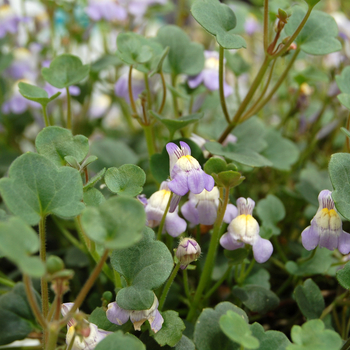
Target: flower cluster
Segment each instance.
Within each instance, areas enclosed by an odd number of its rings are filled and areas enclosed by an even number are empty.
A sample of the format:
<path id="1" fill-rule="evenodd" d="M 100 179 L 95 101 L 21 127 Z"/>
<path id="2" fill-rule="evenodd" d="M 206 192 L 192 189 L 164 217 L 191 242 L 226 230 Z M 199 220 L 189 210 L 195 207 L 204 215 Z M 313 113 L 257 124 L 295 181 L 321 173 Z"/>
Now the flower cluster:
<path id="1" fill-rule="evenodd" d="M 302 233 L 302 243 L 305 249 L 310 250 L 315 249 L 317 246 L 326 248 L 333 251 L 336 247 L 343 254 L 348 254 L 350 251 L 350 234 L 342 230 L 342 221 L 335 208 L 334 202 L 331 196 L 331 191 L 327 190 L 322 190 L 318 197 L 319 207 L 315 216 L 311 221 L 311 225 L 304 229 Z"/>
<path id="2" fill-rule="evenodd" d="M 269 259 L 273 251 L 273 247 L 270 241 L 267 240 L 260 237 L 259 232 L 260 228 L 258 223 L 252 215 L 255 203 L 251 198 L 246 199 L 241 197 L 236 202 L 238 210 L 238 216 L 232 220 L 228 227 L 228 231 L 220 238 L 220 243 L 225 249 L 232 250 L 244 247 L 245 243 L 252 246 L 255 260 L 259 263 L 264 263 Z"/>

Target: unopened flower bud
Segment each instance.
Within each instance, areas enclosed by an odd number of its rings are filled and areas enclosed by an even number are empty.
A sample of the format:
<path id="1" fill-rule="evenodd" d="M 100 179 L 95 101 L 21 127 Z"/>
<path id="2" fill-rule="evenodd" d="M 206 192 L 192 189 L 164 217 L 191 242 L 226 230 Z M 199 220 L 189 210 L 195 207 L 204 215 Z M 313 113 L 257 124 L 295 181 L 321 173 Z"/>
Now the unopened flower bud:
<path id="1" fill-rule="evenodd" d="M 194 261 L 197 260 L 201 253 L 201 249 L 198 243 L 192 238 L 185 238 L 180 241 L 180 242 L 176 252 L 176 256 L 178 259 L 181 265 L 180 266 L 181 269 L 185 269 L 188 265 L 189 264 Z"/>
<path id="2" fill-rule="evenodd" d="M 53 255 L 52 255 L 50 256 L 49 256 L 46 263 L 47 271 L 49 274 L 53 274 L 62 270 L 65 268 L 64 261 L 63 263 L 62 259 L 57 256 Z"/>

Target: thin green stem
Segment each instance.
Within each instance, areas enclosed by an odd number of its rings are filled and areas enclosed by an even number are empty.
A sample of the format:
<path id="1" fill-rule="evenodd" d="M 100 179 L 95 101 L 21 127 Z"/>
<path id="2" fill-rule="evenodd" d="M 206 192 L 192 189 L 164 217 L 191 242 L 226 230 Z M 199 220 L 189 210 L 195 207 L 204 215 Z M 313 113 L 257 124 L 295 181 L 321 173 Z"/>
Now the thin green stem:
<path id="1" fill-rule="evenodd" d="M 255 257 L 253 257 L 248 267 L 243 276 L 243 280 L 241 281 L 242 285 L 247 277 L 248 277 L 254 266 L 256 261 L 254 258 Z"/>
<path id="2" fill-rule="evenodd" d="M 289 260 L 288 259 L 285 254 L 280 244 L 276 235 L 273 235 L 272 238 L 273 243 L 278 253 L 281 260 L 285 263 Z"/>
<path id="3" fill-rule="evenodd" d="M 183 283 L 186 296 L 190 303 L 191 300 L 191 297 L 189 287 L 188 276 L 187 269 L 184 269 L 183 272 Z"/>
<path id="4" fill-rule="evenodd" d="M 69 87 L 66 87 L 67 101 L 67 129 L 72 130 L 72 122 L 71 105 L 71 96 L 69 91 Z"/>
<path id="5" fill-rule="evenodd" d="M 223 275 L 214 285 L 204 296 L 203 299 L 208 299 L 222 284 L 227 278 L 230 274 L 233 267 L 233 265 L 229 265 L 227 269 Z"/>
<path id="6" fill-rule="evenodd" d="M 144 73 L 144 80 L 147 93 L 147 96 L 148 110 L 152 109 L 152 100 L 151 93 L 150 89 L 148 76 L 147 73 Z"/>
<path id="7" fill-rule="evenodd" d="M 318 246 L 316 246 L 316 247 L 309 256 L 305 258 L 301 258 L 297 260 L 298 264 L 303 263 L 304 263 L 310 260 L 315 256 Z"/>
<path id="8" fill-rule="evenodd" d="M 279 57 L 285 53 L 289 48 L 305 25 L 310 15 L 313 8 L 313 6 L 309 6 L 307 12 L 304 17 L 302 21 L 296 30 L 283 47 L 283 48 L 272 56 L 276 57 Z"/>
<path id="9" fill-rule="evenodd" d="M 282 74 L 277 81 L 274 86 L 266 97 L 257 105 L 253 108 L 252 108 L 243 115 L 241 120 L 242 122 L 246 120 L 255 114 L 265 106 L 267 102 L 269 102 L 282 83 L 286 77 L 289 71 L 293 65 L 300 51 L 300 48 L 297 48 L 294 53 L 290 61 L 285 69 Z"/>
<path id="10" fill-rule="evenodd" d="M 133 96 L 132 87 L 132 73 L 133 65 L 130 65 L 128 77 L 128 88 L 129 98 L 132 110 L 135 115 L 137 115 L 137 111 L 135 103 Z"/>
<path id="11" fill-rule="evenodd" d="M 348 350 L 350 347 L 350 337 L 342 347 L 341 350 Z"/>
<path id="12" fill-rule="evenodd" d="M 23 276 L 23 280 L 27 297 L 29 303 L 34 315 L 35 315 L 36 319 L 43 329 L 47 329 L 47 322 L 42 313 L 37 303 L 34 293 L 30 277 L 28 275 L 24 274 Z"/>
<path id="13" fill-rule="evenodd" d="M 177 97 L 174 91 L 171 91 L 172 94 L 173 106 L 176 119 L 180 117 L 178 105 L 177 101 Z M 171 77 L 171 83 L 173 88 L 176 89 L 176 84 L 177 76 L 176 74 L 172 74 Z"/>
<path id="14" fill-rule="evenodd" d="M 163 95 L 162 99 L 161 104 L 158 110 L 158 114 L 161 114 L 165 105 L 167 92 L 166 84 L 163 72 L 161 69 L 159 73 L 161 78 L 162 83 Z"/>
<path id="15" fill-rule="evenodd" d="M 164 305 L 167 295 L 174 280 L 177 274 L 180 267 L 180 263 L 177 263 L 174 268 L 169 278 L 168 279 L 164 288 L 161 296 L 159 302 L 158 310 L 161 311 Z"/>
<path id="16" fill-rule="evenodd" d="M 194 318 L 198 306 L 201 300 L 204 291 L 210 278 L 214 264 L 215 259 L 220 236 L 220 230 L 225 212 L 229 199 L 229 188 L 226 188 L 222 205 L 219 207 L 216 221 L 214 225 L 213 233 L 211 239 L 209 249 L 206 257 L 205 264 L 203 270 L 191 307 L 187 316 L 187 320 L 190 321 Z"/>
<path id="17" fill-rule="evenodd" d="M 264 30 L 263 37 L 264 47 L 264 51 L 266 52 L 268 47 L 269 33 L 269 13 L 268 9 L 269 5 L 269 0 L 264 0 Z"/>
<path id="18" fill-rule="evenodd" d="M 11 287 L 14 287 L 16 283 L 9 279 L 8 278 L 0 277 L 0 284 L 13 288 Z"/>
<path id="19" fill-rule="evenodd" d="M 241 116 L 245 110 L 255 93 L 263 78 L 272 58 L 271 57 L 266 55 L 261 67 L 260 68 L 247 94 L 243 100 L 240 106 L 236 112 L 231 123 L 228 125 L 218 140 L 218 142 L 222 143 L 230 133 L 237 124 Z"/>
<path id="20" fill-rule="evenodd" d="M 279 288 L 276 293 L 279 297 L 283 292 L 289 285 L 292 281 L 293 280 L 293 276 L 291 274 L 283 283 Z"/>
<path id="21" fill-rule="evenodd" d="M 227 107 L 224 92 L 224 49 L 220 44 L 219 47 L 219 87 L 220 101 L 223 113 L 228 124 L 230 124 L 230 116 Z"/>
<path id="22" fill-rule="evenodd" d="M 57 295 L 56 295 L 50 307 L 47 317 L 48 322 L 50 322 L 52 320 L 55 309 L 56 311 L 57 299 Z"/>
<path id="23" fill-rule="evenodd" d="M 349 291 L 347 291 L 336 297 L 334 301 L 324 309 L 320 317 L 321 321 L 327 314 L 329 314 L 340 300 L 347 296 L 347 295 Z"/>
<path id="24" fill-rule="evenodd" d="M 156 153 L 155 148 L 154 142 L 154 138 L 152 134 L 152 125 L 142 125 L 144 132 L 146 140 L 149 157 Z"/>
<path id="25" fill-rule="evenodd" d="M 98 277 L 108 257 L 109 251 L 110 250 L 106 249 L 105 250 L 98 263 L 90 275 L 88 279 L 85 283 L 83 287 L 80 291 L 71 309 L 70 310 L 63 319 L 61 319 L 59 323 L 62 328 L 74 314 L 75 312 L 81 305 L 85 299 L 88 293 Z"/>
<path id="26" fill-rule="evenodd" d="M 169 210 L 171 201 L 173 196 L 173 192 L 171 192 L 166 208 L 163 215 L 158 229 L 157 240 L 161 240 L 162 234 L 163 229 L 164 227 L 166 216 Z"/>
<path id="27" fill-rule="evenodd" d="M 49 120 L 47 114 L 47 107 L 46 105 L 42 105 L 43 115 L 44 117 L 45 127 L 47 127 L 51 124 L 49 124 Z"/>
<path id="28" fill-rule="evenodd" d="M 45 265 L 46 261 L 46 230 L 45 226 L 46 216 L 42 216 L 40 219 L 39 224 L 39 228 L 40 250 L 40 258 L 41 260 Z M 44 275 L 42 278 L 41 276 L 41 287 L 42 309 L 42 313 L 45 319 L 46 319 L 48 313 L 49 307 L 49 303 L 48 284 L 46 279 Z M 44 340 L 45 338 L 45 331 L 44 333 Z"/>
<path id="29" fill-rule="evenodd" d="M 47 343 L 45 349 L 48 350 L 53 350 L 56 348 L 59 331 L 58 323 L 56 322 L 49 324 L 48 334 L 48 338 Z"/>

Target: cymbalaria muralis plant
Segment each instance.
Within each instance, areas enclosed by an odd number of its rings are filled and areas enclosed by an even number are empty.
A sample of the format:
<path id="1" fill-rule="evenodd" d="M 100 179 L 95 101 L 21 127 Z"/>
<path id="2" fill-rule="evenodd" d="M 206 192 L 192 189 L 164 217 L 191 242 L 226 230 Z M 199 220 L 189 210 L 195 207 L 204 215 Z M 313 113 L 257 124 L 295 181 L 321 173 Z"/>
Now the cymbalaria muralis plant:
<path id="1" fill-rule="evenodd" d="M 348 0 L 164 0 L 8 1 L 0 5 L 0 347 L 30 350 L 140 350 L 149 349 L 222 350 L 350 350 L 350 138 L 350 4 Z"/>

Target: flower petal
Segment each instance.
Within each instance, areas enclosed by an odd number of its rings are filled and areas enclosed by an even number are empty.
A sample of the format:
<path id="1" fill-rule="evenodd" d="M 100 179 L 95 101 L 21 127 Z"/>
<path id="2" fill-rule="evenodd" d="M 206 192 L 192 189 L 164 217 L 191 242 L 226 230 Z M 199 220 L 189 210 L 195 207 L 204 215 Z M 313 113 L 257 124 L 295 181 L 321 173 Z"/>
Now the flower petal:
<path id="1" fill-rule="evenodd" d="M 163 325 L 164 320 L 162 316 L 158 310 L 156 310 L 155 318 L 154 319 L 150 325 L 153 332 L 156 333 L 162 328 L 162 323 Z"/>
<path id="2" fill-rule="evenodd" d="M 180 145 L 183 152 L 183 155 L 191 155 L 191 150 L 188 144 L 182 141 L 180 141 Z"/>
<path id="3" fill-rule="evenodd" d="M 181 212 L 185 219 L 194 225 L 198 225 L 199 223 L 199 214 L 197 209 L 193 201 L 187 201 L 181 208 Z"/>
<path id="4" fill-rule="evenodd" d="M 170 213 L 174 212 L 178 205 L 182 197 L 176 194 L 174 192 L 172 198 L 170 202 L 169 213 Z"/>
<path id="5" fill-rule="evenodd" d="M 188 187 L 191 192 L 195 194 L 199 194 L 203 191 L 204 187 L 204 179 L 202 175 L 205 173 L 200 169 L 193 169 L 188 172 Z"/>
<path id="6" fill-rule="evenodd" d="M 234 239 L 233 238 L 231 234 L 227 232 L 220 238 L 220 243 L 222 247 L 228 250 L 233 250 L 244 247 L 244 243 L 243 242 L 239 242 Z"/>
<path id="7" fill-rule="evenodd" d="M 238 213 L 238 209 L 234 205 L 229 203 L 226 208 L 226 209 L 223 220 L 224 222 L 229 224 L 233 219 L 237 217 Z"/>
<path id="8" fill-rule="evenodd" d="M 343 230 L 339 238 L 338 249 L 340 253 L 344 254 L 348 254 L 350 251 L 350 234 L 344 231 Z"/>
<path id="9" fill-rule="evenodd" d="M 108 304 L 108 308 L 106 312 L 107 319 L 111 322 L 115 324 L 121 325 L 127 322 L 129 318 L 130 312 L 130 311 L 120 308 L 116 302 L 114 302 Z"/>
<path id="10" fill-rule="evenodd" d="M 215 182 L 212 176 L 207 174 L 203 171 L 204 184 L 204 188 L 208 191 L 212 191 L 215 185 Z"/>
<path id="11" fill-rule="evenodd" d="M 185 220 L 179 217 L 179 216 L 176 211 L 172 213 L 167 213 L 166 219 L 165 220 L 165 224 L 164 228 L 167 233 L 173 237 L 177 237 L 178 236 L 186 230 L 187 225 Z"/>
<path id="12" fill-rule="evenodd" d="M 197 206 L 197 208 L 199 215 L 199 223 L 205 225 L 213 225 L 217 217 L 217 208 L 214 201 L 200 201 Z"/>
<path id="13" fill-rule="evenodd" d="M 182 153 L 179 147 L 174 143 L 171 142 L 166 145 L 166 149 L 169 156 L 170 164 L 170 174 L 172 174 L 172 170 L 174 166 L 177 161 L 182 155 Z"/>
<path id="14" fill-rule="evenodd" d="M 319 246 L 320 247 L 324 247 L 330 250 L 334 250 L 334 249 L 338 248 L 338 244 L 339 238 L 337 235 L 329 234 L 322 234 L 324 235 L 320 235 Z"/>
<path id="15" fill-rule="evenodd" d="M 318 244 L 320 239 L 319 235 L 316 230 L 314 230 L 312 226 L 308 226 L 310 227 L 305 228 L 302 233 L 301 235 L 302 237 L 302 243 L 305 249 L 310 251 L 311 250 L 315 249 Z"/>
<path id="16" fill-rule="evenodd" d="M 182 196 L 186 194 L 189 190 L 187 174 L 185 172 L 181 171 L 177 173 L 175 178 L 168 183 L 168 186 L 171 191 L 179 196 Z M 176 168 L 176 164 L 175 167 L 173 168 Z"/>
<path id="17" fill-rule="evenodd" d="M 197 87 L 202 83 L 203 79 L 203 72 L 202 72 L 195 76 L 191 76 L 189 77 L 187 82 L 189 87 L 192 89 L 196 88 Z"/>
<path id="18" fill-rule="evenodd" d="M 273 247 L 270 241 L 266 239 L 264 239 L 259 236 L 255 243 L 252 247 L 255 260 L 259 263 L 263 263 L 267 261 L 271 256 L 273 251 Z"/>

